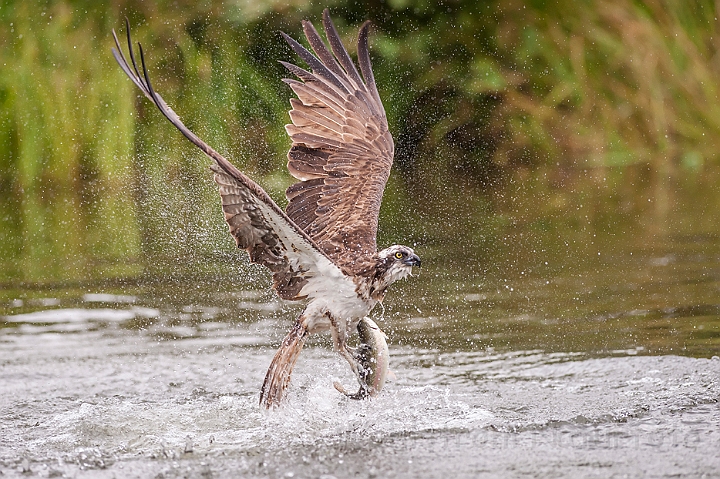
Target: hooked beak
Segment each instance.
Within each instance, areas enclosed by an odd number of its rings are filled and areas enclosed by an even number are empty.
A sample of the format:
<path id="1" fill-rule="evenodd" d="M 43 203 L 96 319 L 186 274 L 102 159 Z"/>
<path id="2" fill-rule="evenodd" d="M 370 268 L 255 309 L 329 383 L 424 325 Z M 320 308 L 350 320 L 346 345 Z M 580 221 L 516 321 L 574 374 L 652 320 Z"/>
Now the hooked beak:
<path id="1" fill-rule="evenodd" d="M 409 256 L 402 262 L 406 265 L 409 266 L 416 266 L 420 267 L 421 265 L 421 261 L 420 259 L 417 255 L 413 254 Z"/>

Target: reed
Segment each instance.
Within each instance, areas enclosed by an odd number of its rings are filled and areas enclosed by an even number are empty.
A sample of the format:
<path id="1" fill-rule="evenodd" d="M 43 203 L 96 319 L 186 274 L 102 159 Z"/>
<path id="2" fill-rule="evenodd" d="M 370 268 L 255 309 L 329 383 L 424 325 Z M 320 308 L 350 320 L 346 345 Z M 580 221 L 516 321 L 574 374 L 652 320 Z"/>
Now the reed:
<path id="1" fill-rule="evenodd" d="M 668 208 L 668 177 L 702 172 L 706 164 L 715 163 L 720 127 L 717 13 L 715 2 L 564 0 L 554 3 L 518 1 L 429 3 L 418 5 L 396 0 L 380 4 L 329 2 L 342 37 L 353 43 L 360 22 L 369 17 L 375 22 L 372 57 L 396 143 L 396 175 L 387 191 L 384 218 L 395 227 L 381 231 L 383 242 L 410 235 L 424 242 L 439 241 L 448 221 L 457 221 L 473 245 L 491 244 L 504 221 L 502 197 L 524 180 L 552 202 L 533 205 L 538 216 L 556 214 L 563 206 L 573 172 L 603 170 L 602 187 L 591 174 L 583 184 L 613 198 L 627 194 L 636 171 L 647 168 L 659 213 Z M 142 99 L 112 60 L 110 29 L 124 31 L 122 16 L 130 16 L 135 38 L 144 44 L 155 86 L 192 129 L 268 188 L 280 203 L 291 180 L 284 168 L 288 143 L 284 131 L 289 91 L 280 80 L 286 74 L 276 60 L 295 58 L 276 33 L 282 29 L 299 39 L 301 18 L 319 19 L 322 6 L 300 1 L 293 10 L 273 1 L 243 5 L 153 3 L 89 4 L 65 1 L 51 3 L 6 1 L 0 7 L 0 72 L 0 281 L 114 276 L 140 273 L 148 258 L 181 257 L 191 261 L 232 252 L 204 156 L 185 141 Z M 459 196 L 474 198 L 456 219 L 441 207 Z M 431 225 L 418 233 L 418 224 Z"/>

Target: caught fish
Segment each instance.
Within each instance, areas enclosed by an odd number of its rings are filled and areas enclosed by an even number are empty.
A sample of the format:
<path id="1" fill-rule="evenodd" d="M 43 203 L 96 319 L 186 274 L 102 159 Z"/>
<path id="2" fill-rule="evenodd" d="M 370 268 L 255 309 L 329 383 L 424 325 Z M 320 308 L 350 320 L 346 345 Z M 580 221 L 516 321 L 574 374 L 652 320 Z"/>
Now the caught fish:
<path id="1" fill-rule="evenodd" d="M 380 392 L 384 385 L 389 371 L 389 351 L 386 340 L 386 336 L 372 319 L 365 317 L 359 321 L 357 328 L 359 335 L 360 344 L 356 349 L 354 356 L 358 363 L 358 368 L 360 388 L 356 394 L 348 393 L 340 383 L 335 382 L 334 387 L 340 392 L 353 399 L 363 399 L 369 396 L 374 397 Z"/>

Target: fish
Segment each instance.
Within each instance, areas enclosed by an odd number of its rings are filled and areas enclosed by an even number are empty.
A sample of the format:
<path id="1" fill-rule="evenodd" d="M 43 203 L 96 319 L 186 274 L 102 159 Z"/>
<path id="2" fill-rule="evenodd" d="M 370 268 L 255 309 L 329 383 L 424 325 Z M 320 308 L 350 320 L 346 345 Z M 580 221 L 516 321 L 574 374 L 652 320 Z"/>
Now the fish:
<path id="1" fill-rule="evenodd" d="M 371 318 L 365 317 L 359 321 L 357 327 L 360 343 L 353 354 L 357 361 L 360 387 L 356 393 L 348 393 L 339 382 L 334 382 L 335 389 L 349 397 L 358 400 L 377 396 L 382 389 L 388 376 L 389 370 L 389 351 L 385 334 Z"/>

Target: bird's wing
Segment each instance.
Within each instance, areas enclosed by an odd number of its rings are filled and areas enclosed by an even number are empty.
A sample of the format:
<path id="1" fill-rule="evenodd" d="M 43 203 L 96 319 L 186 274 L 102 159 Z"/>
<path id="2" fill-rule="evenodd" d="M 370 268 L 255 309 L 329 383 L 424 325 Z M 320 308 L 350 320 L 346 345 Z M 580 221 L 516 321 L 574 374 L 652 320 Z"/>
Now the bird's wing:
<path id="1" fill-rule="evenodd" d="M 282 299 L 301 299 L 307 296 L 313 297 L 321 293 L 328 282 L 323 279 L 329 277 L 344 278 L 343 273 L 306 233 L 295 224 L 269 196 L 264 190 L 198 137 L 184 125 L 178 116 L 152 88 L 145 63 L 142 47 L 138 44 L 142 69 L 141 75 L 133 52 L 129 24 L 126 20 L 128 42 L 131 64 L 126 60 L 114 30 L 113 35 L 117 49 L 111 49 L 115 59 L 126 74 L 135 84 L 159 109 L 168 120 L 189 140 L 216 162 L 211 167 L 221 195 L 223 209 L 228 226 L 239 247 L 246 249 L 252 262 L 264 265 L 273 272 L 274 288 Z M 352 281 L 340 281 L 343 285 Z"/>
<path id="2" fill-rule="evenodd" d="M 284 79 L 298 97 L 291 99 L 291 123 L 285 127 L 293 143 L 288 155 L 288 170 L 299 181 L 287 189 L 286 194 L 289 201 L 286 211 L 289 217 L 312 238 L 325 253 L 349 275 L 358 274 L 369 266 L 370 257 L 377 252 L 376 240 L 379 212 L 383 193 L 393 160 L 394 145 L 372 72 L 368 49 L 368 21 L 360 28 L 358 40 L 358 60 L 363 80 L 342 43 L 326 9 L 323 13 L 323 26 L 330 45 L 329 50 L 310 22 L 303 21 L 304 32 L 315 55 L 283 33 L 284 38 L 311 70 L 307 71 L 295 65 L 283 62 L 284 66 L 300 80 Z"/>

